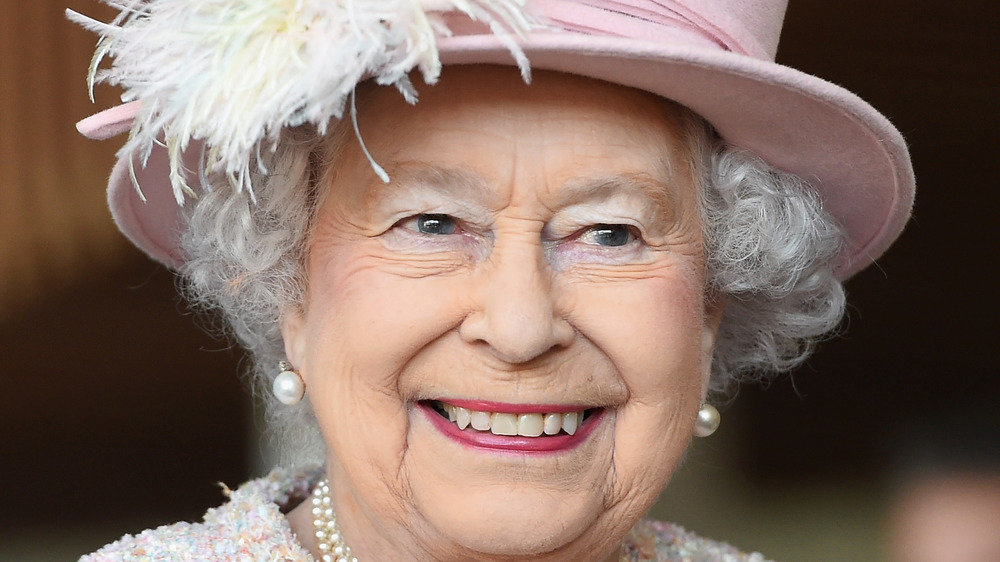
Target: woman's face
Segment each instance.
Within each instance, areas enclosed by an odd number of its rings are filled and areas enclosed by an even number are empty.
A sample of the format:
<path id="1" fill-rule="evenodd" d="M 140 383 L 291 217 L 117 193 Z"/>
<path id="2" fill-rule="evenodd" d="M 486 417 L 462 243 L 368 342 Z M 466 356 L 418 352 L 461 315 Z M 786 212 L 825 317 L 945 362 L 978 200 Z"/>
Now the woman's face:
<path id="1" fill-rule="evenodd" d="M 612 554 L 619 540 L 658 496 L 688 445 L 707 379 L 715 328 L 721 311 L 706 300 L 702 240 L 686 141 L 677 126 L 678 109 L 651 95 L 585 79 L 540 72 L 527 87 L 511 69 L 448 68 L 440 85 L 423 88 L 419 104 L 410 107 L 390 88 L 370 89 L 359 110 L 360 137 L 392 182 L 380 182 L 354 137 L 332 162 L 334 171 L 318 205 L 307 263 L 308 291 L 302 311 L 288 314 L 282 323 L 289 357 L 302 375 L 326 443 L 335 504 L 347 541 L 362 559 L 484 558 L 535 555 L 579 560 Z"/>

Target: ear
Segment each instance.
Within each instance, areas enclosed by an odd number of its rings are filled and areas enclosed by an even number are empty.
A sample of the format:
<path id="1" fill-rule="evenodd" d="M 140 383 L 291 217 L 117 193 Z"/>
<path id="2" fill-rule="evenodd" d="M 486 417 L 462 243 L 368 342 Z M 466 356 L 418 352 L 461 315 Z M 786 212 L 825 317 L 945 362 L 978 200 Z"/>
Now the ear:
<path id="1" fill-rule="evenodd" d="M 725 299 L 723 295 L 712 290 L 705 298 L 705 304 L 702 346 L 702 400 L 706 397 L 711 377 L 715 343 L 725 308 Z"/>
<path id="2" fill-rule="evenodd" d="M 305 320 L 302 311 L 297 307 L 292 307 L 283 311 L 280 322 L 280 330 L 282 334 L 285 350 L 286 358 L 292 365 L 296 369 L 300 368 L 302 359 L 304 358 L 305 347 Z"/>

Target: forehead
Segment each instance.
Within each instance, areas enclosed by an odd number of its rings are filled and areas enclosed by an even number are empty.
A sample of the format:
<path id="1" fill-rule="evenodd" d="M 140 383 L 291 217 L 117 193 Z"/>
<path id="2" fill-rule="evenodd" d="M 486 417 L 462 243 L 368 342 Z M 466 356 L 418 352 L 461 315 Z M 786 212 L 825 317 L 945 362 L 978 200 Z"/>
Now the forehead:
<path id="1" fill-rule="evenodd" d="M 386 195 L 399 180 L 416 180 L 465 189 L 480 196 L 508 199 L 513 185 L 530 185 L 533 193 L 548 200 L 564 196 L 567 189 L 608 197 L 616 185 L 662 197 L 674 195 L 650 186 L 691 187 L 695 158 L 683 108 L 652 94 L 599 81 L 559 73 L 537 72 L 531 85 L 524 84 L 514 69 L 476 66 L 448 68 L 437 86 L 421 88 L 420 102 L 408 106 L 394 90 L 363 84 L 358 92 L 358 124 L 360 135 L 375 162 L 386 169 L 393 181 L 387 186 L 377 179 L 354 131 L 347 131 L 335 155 L 328 159 L 337 176 L 347 176 L 353 192 L 363 185 L 367 204 Z"/>

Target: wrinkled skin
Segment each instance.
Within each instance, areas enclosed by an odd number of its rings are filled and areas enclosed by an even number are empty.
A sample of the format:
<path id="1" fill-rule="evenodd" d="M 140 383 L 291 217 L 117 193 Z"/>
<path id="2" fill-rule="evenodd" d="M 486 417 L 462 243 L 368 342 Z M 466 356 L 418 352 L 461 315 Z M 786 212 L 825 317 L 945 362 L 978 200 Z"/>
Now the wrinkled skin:
<path id="1" fill-rule="evenodd" d="M 495 559 L 614 560 L 624 534 L 655 500 L 686 450 L 706 387 L 713 342 L 722 308 L 705 295 L 703 247 L 687 142 L 677 125 L 678 108 L 652 95 L 582 78 L 538 71 L 528 87 L 509 68 L 449 67 L 439 85 L 422 88 L 420 103 L 410 107 L 390 88 L 369 89 L 359 114 L 362 139 L 393 180 L 383 185 L 352 137 L 333 163 L 336 169 L 319 201 L 307 260 L 308 292 L 301 311 L 288 311 L 282 324 L 288 356 L 302 376 L 328 447 L 328 472 L 344 537 L 361 560 Z M 542 454 L 468 447 L 438 431 L 418 401 L 451 398 L 522 404 L 553 404 L 605 409 L 585 440 L 572 448 Z M 307 505 L 288 515 L 305 547 L 314 548 Z"/>

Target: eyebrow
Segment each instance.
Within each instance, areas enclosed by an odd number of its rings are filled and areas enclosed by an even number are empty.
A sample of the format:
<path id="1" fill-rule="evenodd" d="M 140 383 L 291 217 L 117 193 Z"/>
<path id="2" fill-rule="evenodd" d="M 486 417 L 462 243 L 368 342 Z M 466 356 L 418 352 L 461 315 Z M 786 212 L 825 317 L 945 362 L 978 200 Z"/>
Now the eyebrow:
<path id="1" fill-rule="evenodd" d="M 570 205 L 572 200 L 586 199 L 599 201 L 608 200 L 620 195 L 631 196 L 638 196 L 650 202 L 648 209 L 650 219 L 659 222 L 669 222 L 675 219 L 676 212 L 680 207 L 679 192 L 671 187 L 647 173 L 629 173 L 590 178 L 574 178 L 564 183 L 558 203 L 561 206 Z"/>
<path id="2" fill-rule="evenodd" d="M 366 198 L 366 206 L 370 209 L 375 207 L 395 190 L 401 187 L 431 189 L 452 198 L 478 201 L 488 206 L 492 203 L 496 203 L 499 196 L 482 177 L 468 170 L 452 167 L 440 167 L 420 162 L 406 162 L 395 165 L 389 172 L 391 182 L 387 184 L 380 182 L 373 185 L 374 189 L 370 190 Z"/>

